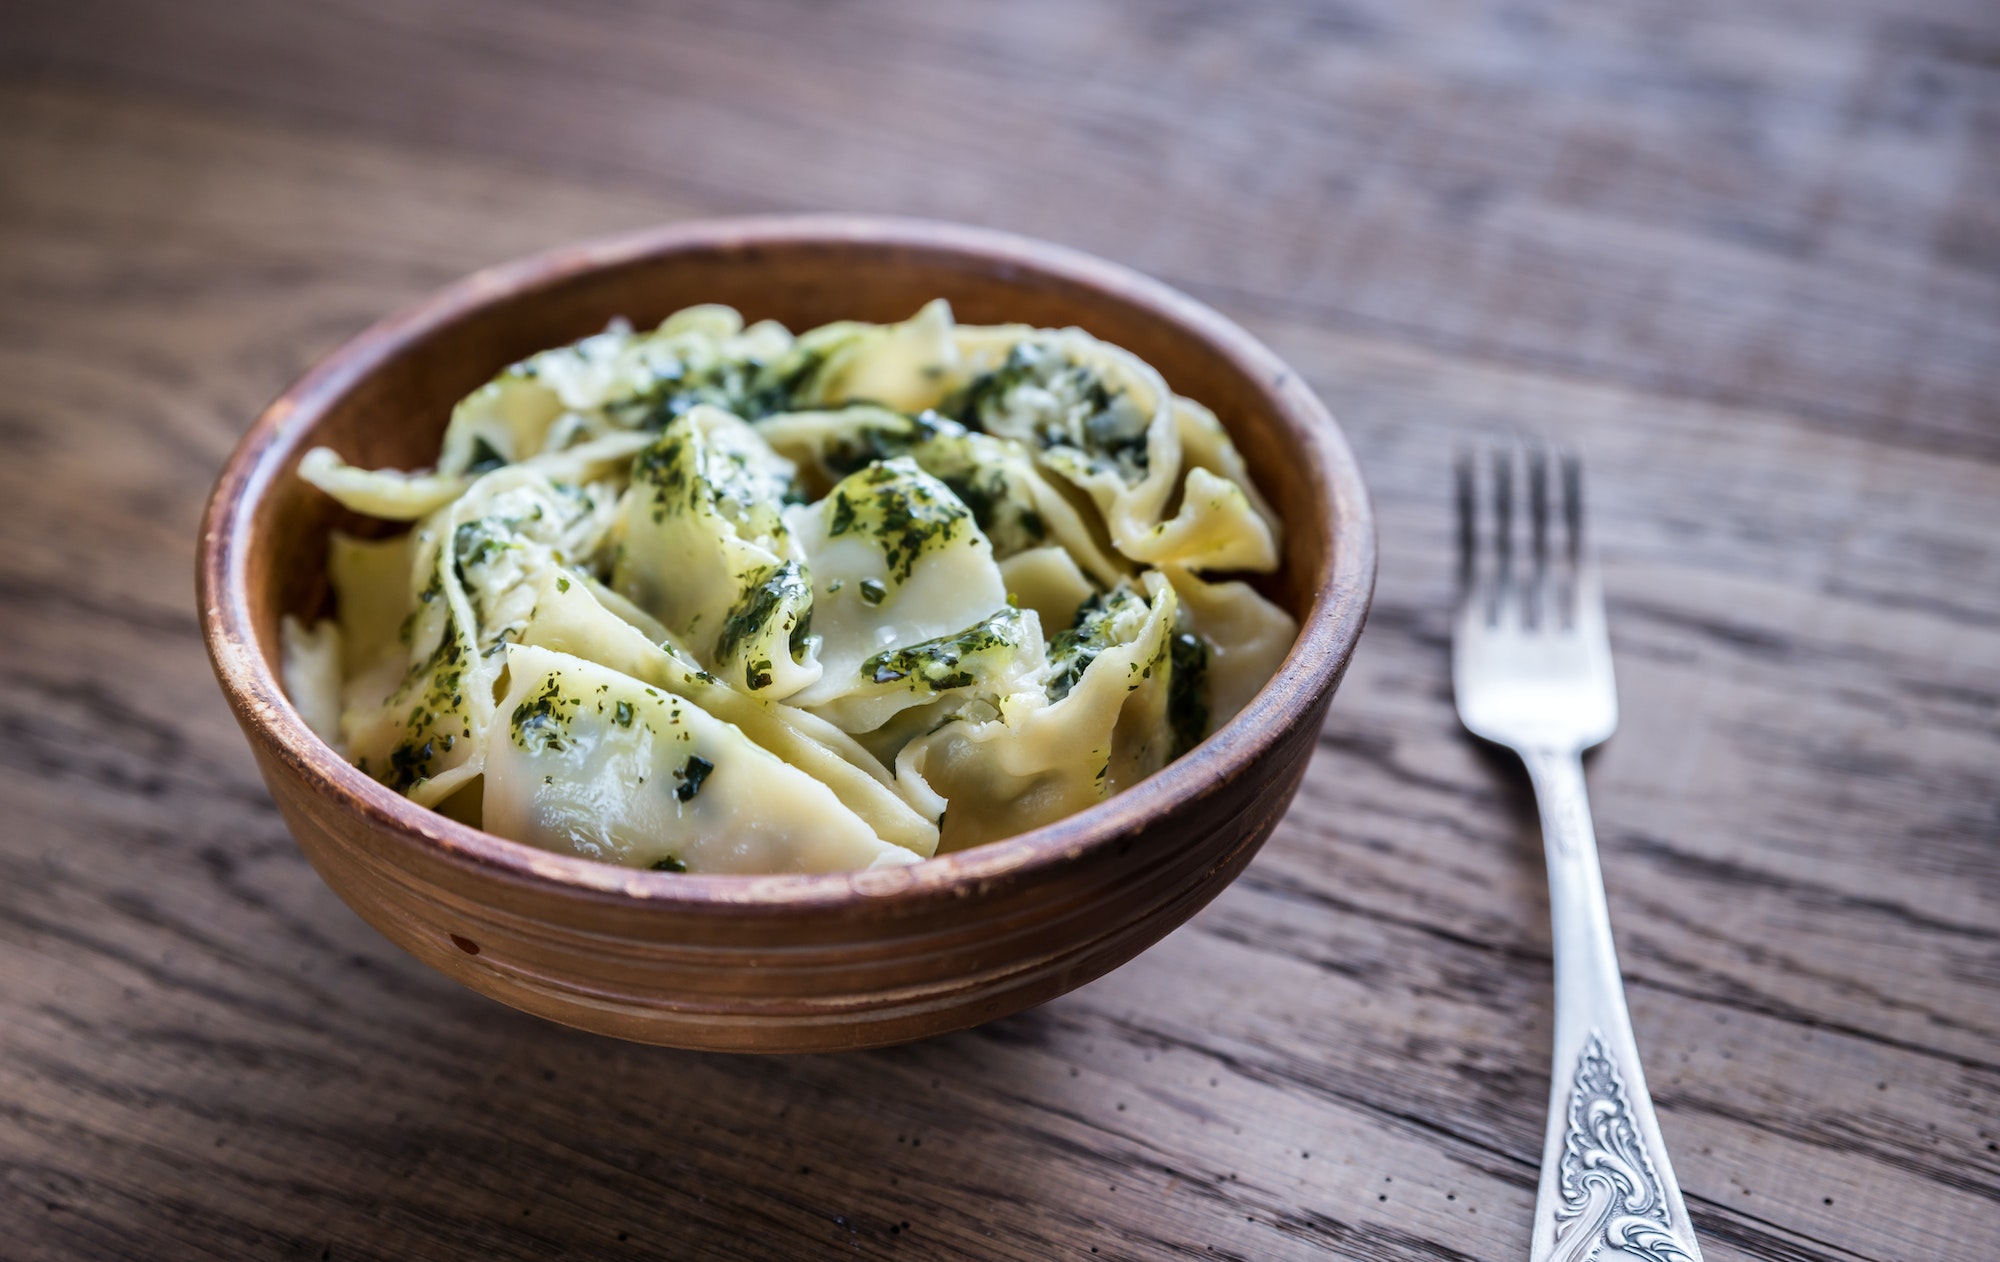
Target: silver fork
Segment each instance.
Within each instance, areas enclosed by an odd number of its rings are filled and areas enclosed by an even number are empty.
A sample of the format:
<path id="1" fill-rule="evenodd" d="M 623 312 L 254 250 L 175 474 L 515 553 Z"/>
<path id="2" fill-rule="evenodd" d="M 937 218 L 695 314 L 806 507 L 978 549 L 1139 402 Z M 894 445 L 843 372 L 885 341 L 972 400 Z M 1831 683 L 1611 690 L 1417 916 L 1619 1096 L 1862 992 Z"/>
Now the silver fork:
<path id="1" fill-rule="evenodd" d="M 1472 734 L 1516 751 L 1529 771 L 1541 814 L 1550 887 L 1555 984 L 1554 1072 L 1532 1239 L 1531 1262 L 1572 1262 L 1628 1256 L 1652 1262 L 1700 1262 L 1700 1253 L 1648 1094 L 1622 989 L 1583 776 L 1582 753 L 1612 735 L 1618 715 L 1601 588 L 1584 542 L 1581 469 L 1575 457 L 1528 444 L 1460 458 L 1458 469 L 1461 581 L 1453 638 L 1454 689 L 1459 717 Z"/>

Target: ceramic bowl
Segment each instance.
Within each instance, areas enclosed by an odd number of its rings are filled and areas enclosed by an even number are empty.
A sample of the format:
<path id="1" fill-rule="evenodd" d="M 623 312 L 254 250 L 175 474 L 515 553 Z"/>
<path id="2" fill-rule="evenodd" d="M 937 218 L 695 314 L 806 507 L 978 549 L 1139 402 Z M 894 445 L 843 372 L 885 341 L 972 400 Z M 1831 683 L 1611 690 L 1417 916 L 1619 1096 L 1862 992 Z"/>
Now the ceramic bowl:
<path id="1" fill-rule="evenodd" d="M 1050 999 L 1114 969 L 1188 919 L 1244 869 L 1290 804 L 1368 611 L 1376 545 L 1367 494 L 1343 435 L 1312 391 L 1267 348 L 1210 308 L 1134 272 L 1066 249 L 989 231 L 909 220 L 812 217 L 691 222 L 568 247 L 478 272 L 340 346 L 265 410 L 227 462 L 205 513 L 197 560 L 201 623 L 213 666 L 284 820 L 323 879 L 372 926 L 428 964 L 498 1001 L 578 1028 L 679 1047 L 775 1053 L 886 1045 L 970 1026 Z M 718 301 L 801 330 L 835 319 L 900 320 L 941 294 L 963 322 L 1078 326 L 1155 364 L 1172 388 L 1215 409 L 1286 524 L 1283 567 L 1266 589 L 1298 615 L 1302 633 L 1276 677 L 1237 718 L 1157 775 L 1092 809 L 1030 833 L 899 869 L 812 876 L 697 876 L 630 870 L 540 850 L 470 828 L 409 802 L 362 774 L 311 733 L 284 695 L 277 674 L 280 616 L 324 611 L 326 534 L 355 521 L 294 473 L 301 453 L 325 443 L 359 466 L 421 467 L 433 461 L 452 403 L 514 360 L 599 330 L 616 315 L 643 327 L 688 304 Z"/>

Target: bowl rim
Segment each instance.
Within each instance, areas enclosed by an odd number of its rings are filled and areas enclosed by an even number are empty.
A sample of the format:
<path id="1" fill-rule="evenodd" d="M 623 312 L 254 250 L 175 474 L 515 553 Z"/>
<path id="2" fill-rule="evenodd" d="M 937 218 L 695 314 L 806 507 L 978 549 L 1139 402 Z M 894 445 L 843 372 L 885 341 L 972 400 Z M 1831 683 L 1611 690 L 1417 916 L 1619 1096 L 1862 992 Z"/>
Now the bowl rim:
<path id="1" fill-rule="evenodd" d="M 1369 612 L 1376 571 L 1376 537 L 1370 498 L 1345 435 L 1319 398 L 1277 355 L 1229 318 L 1158 280 L 1078 250 L 992 229 L 905 217 L 813 214 L 747 216 L 681 221 L 563 245 L 478 270 L 383 318 L 322 357 L 262 411 L 225 462 L 203 513 L 197 555 L 197 598 L 203 639 L 224 693 L 242 725 L 321 797 L 451 864 L 512 885 L 621 905 L 648 905 L 679 914 L 740 912 L 824 914 L 904 899 L 960 898 L 1081 859 L 1223 785 L 1255 764 L 1292 729 L 1310 721 L 1345 669 Z M 1244 709 L 1196 747 L 1130 789 L 1066 818 L 1015 836 L 900 867 L 819 874 L 754 875 L 657 873 L 544 850 L 471 827 L 397 794 L 350 764 L 304 724 L 259 647 L 247 589 L 248 539 L 255 510 L 282 476 L 290 476 L 313 421 L 374 371 L 419 340 L 490 303 L 649 259 L 732 250 L 845 245 L 904 248 L 1010 268 L 1101 292 L 1192 333 L 1253 380 L 1283 427 L 1296 438 L 1330 530 L 1327 556 L 1297 639 L 1276 672 Z"/>

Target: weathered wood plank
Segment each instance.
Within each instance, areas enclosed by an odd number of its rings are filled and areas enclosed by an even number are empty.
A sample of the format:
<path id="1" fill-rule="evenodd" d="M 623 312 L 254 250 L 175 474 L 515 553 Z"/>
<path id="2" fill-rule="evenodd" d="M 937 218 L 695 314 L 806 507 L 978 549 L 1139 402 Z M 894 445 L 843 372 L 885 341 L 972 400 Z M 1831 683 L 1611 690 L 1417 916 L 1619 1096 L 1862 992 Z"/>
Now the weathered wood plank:
<path id="1" fill-rule="evenodd" d="M 2000 554 L 1995 548 L 1992 468 L 1815 434 L 1806 474 L 1800 424 L 1781 416 L 1712 409 L 1441 363 L 1432 357 L 1267 327 L 1360 433 L 1386 529 L 1375 629 L 1342 693 L 1359 728 L 1334 718 L 1327 739 L 1347 770 L 1389 772 L 1380 798 L 1347 796 L 1329 834 L 1366 822 L 1405 835 L 1411 789 L 1428 789 L 1426 842 L 1503 830 L 1483 789 L 1510 780 L 1463 741 L 1443 700 L 1450 547 L 1444 453 L 1496 399 L 1520 422 L 1587 449 L 1619 657 L 1624 726 L 1594 763 L 1595 801 L 1630 971 L 1654 952 L 1677 977 L 1699 972 L 1742 1002 L 1772 1004 L 1775 979 L 1825 1021 L 1851 1020 L 1872 1034 L 1992 1064 L 2000 999 L 1987 992 L 1966 1003 L 1965 983 L 1992 976 L 2000 945 L 1991 908 L 2000 883 L 1992 768 L 2000 762 Z M 1430 914 L 1448 897 L 1493 915 L 1486 891 L 1519 856 L 1495 852 L 1463 874 L 1438 874 L 1407 894 L 1410 914 Z M 1646 903 L 1617 879 L 1627 855 L 1645 881 Z M 1387 663 L 1383 621 L 1416 642 Z M 1920 574 L 1931 574 L 1935 599 L 1910 599 Z M 1648 935 L 1661 920 L 1674 922 L 1673 944 Z M 1787 949 L 1759 941 L 1780 931 Z"/>
<path id="2" fill-rule="evenodd" d="M 1990 316 L 2000 298 L 1989 198 L 2000 159 L 2000 21 L 1971 0 L 1899 5 L 1676 5 L 1670 20 L 1647 6 L 1278 5 L 1012 6 L 1004 23 L 979 5 L 765 3 L 550 9 L 529 3 L 392 5 L 362 0 L 282 14 L 236 0 L 185 13 L 99 0 L 29 12 L 11 61 L 40 73 L 103 76 L 442 147 L 471 146 L 534 170 L 592 174 L 730 209 L 890 209 L 1000 224 L 1102 251 L 1247 309 L 1259 303 L 1453 353 L 1807 416 L 1942 451 L 2000 452 L 1989 419 L 2000 345 Z"/>
<path id="3" fill-rule="evenodd" d="M 1857 3 L 1828 10 L 1808 39 L 1783 5 L 1692 12 L 1671 38 L 1630 7 L 1540 21 L 1568 58 L 1551 78 L 1483 14 L 1456 40 L 1430 40 L 1438 10 L 1337 11 L 1330 26 L 1273 7 L 1232 24 L 1112 14 L 978 31 L 958 9 L 785 9 L 791 40 L 770 40 L 771 9 L 634 10 L 611 29 L 496 8 L 464 39 L 453 6 L 378 11 L 366 24 L 204 7 L 171 24 L 108 7 L 26 19 L 5 57 L 38 77 L 0 90 L 0 438 L 0 597 L 12 635 L 0 719 L 0 1228 L 23 1257 L 1046 1256 L 1492 1258 L 1523 1256 L 1547 1075 L 1547 915 L 1527 800 L 1512 767 L 1467 745 L 1447 705 L 1445 452 L 1488 429 L 1533 428 L 1585 447 L 1609 578 L 1626 724 L 1591 773 L 1634 1013 L 1681 1176 L 1711 1258 L 1988 1258 L 2000 1251 L 2000 485 L 1991 406 L 2000 305 L 1983 238 L 1993 212 L 1989 10 L 1938 2 L 1916 27 Z M 325 891 L 284 836 L 202 662 L 188 599 L 194 520 L 213 469 L 259 403 L 338 338 L 453 274 L 553 241 L 696 212 L 812 204 L 945 212 L 1078 241 L 1193 285 L 1254 325 L 1323 390 L 1364 454 L 1385 526 L 1380 603 L 1298 806 L 1251 872 L 1197 921 L 1121 972 L 1039 1011 L 930 1044 L 856 1056 L 753 1061 L 632 1048 L 541 1025 L 457 990 L 391 950 Z M 1329 228 L 1327 178 L 1357 177 Z M 1634 79 L 1669 42 L 1663 80 Z M 78 46 L 92 12 L 121 19 Z"/>

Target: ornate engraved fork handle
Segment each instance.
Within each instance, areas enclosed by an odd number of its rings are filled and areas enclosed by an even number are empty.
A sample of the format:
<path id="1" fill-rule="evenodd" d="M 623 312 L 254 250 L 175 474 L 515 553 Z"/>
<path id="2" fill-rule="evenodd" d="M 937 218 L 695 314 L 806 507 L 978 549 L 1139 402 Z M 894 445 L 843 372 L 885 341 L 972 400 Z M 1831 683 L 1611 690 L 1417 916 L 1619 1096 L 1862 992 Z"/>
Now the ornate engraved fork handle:
<path id="1" fill-rule="evenodd" d="M 1531 1262 L 1569 1262 L 1626 1257 L 1653 1262 L 1699 1262 L 1701 1257 L 1648 1094 L 1622 990 L 1579 754 L 1563 748 L 1527 748 L 1520 751 L 1534 784 L 1543 825 L 1550 886 L 1555 983 L 1555 1032 L 1551 1100 L 1533 1231 Z"/>

